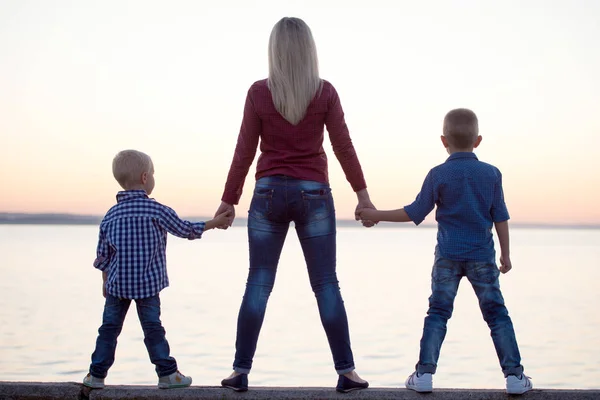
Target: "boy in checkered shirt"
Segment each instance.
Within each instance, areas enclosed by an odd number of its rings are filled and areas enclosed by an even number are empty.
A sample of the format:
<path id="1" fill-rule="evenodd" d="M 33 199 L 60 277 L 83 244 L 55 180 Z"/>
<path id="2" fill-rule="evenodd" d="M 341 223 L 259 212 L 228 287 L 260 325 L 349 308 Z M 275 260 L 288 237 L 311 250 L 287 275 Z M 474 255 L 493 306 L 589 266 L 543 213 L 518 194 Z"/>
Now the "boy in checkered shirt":
<path id="1" fill-rule="evenodd" d="M 121 331 L 125 317 L 132 300 L 135 300 L 137 311 L 145 337 L 144 342 L 158 376 L 158 387 L 164 389 L 190 386 L 193 379 L 180 373 L 175 359 L 170 356 L 170 350 L 160 318 L 160 291 L 169 285 L 166 266 L 166 249 L 167 233 L 191 240 L 200 239 L 204 231 L 230 224 L 231 216 L 229 212 L 223 213 L 208 221 L 194 223 L 180 219 L 175 211 L 149 197 L 155 186 L 153 162 L 149 156 L 136 150 L 123 150 L 115 156 L 112 166 L 114 177 L 124 190 L 117 193 L 117 204 L 110 209 L 101 222 L 95 267 L 103 272 L 103 294 L 106 299 L 103 318 L 88 374 L 83 381 L 84 386 L 98 389 L 104 387 L 104 379 L 114 361 L 117 339 Z"/>

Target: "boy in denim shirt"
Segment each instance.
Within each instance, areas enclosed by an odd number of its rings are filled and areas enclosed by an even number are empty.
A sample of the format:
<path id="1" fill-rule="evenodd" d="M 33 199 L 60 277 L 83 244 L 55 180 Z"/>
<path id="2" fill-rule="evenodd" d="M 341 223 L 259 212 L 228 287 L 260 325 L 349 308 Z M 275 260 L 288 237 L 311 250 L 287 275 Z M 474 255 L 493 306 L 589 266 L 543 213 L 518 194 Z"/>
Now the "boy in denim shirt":
<path id="1" fill-rule="evenodd" d="M 101 222 L 95 267 L 103 272 L 103 294 L 106 299 L 103 317 L 89 371 L 82 383 L 87 387 L 99 389 L 104 387 L 104 379 L 114 361 L 117 342 L 127 312 L 132 300 L 136 302 L 137 313 L 144 333 L 144 342 L 158 376 L 158 387 L 164 389 L 190 386 L 193 379 L 180 373 L 175 359 L 170 356 L 170 350 L 160 318 L 160 303 L 159 292 L 169 285 L 166 266 L 166 250 L 167 232 L 179 237 L 191 240 L 201 238 L 204 231 L 229 224 L 231 217 L 229 212 L 220 214 L 210 221 L 193 223 L 180 219 L 174 210 L 148 197 L 154 189 L 154 168 L 150 156 L 135 150 L 123 150 L 115 156 L 112 167 L 114 177 L 123 188 L 117 195 L 117 204 L 110 209 Z"/>
<path id="2" fill-rule="evenodd" d="M 522 394 L 532 389 L 530 378 L 524 375 L 514 331 L 499 285 L 499 272 L 506 273 L 512 269 L 509 246 L 508 212 L 504 201 L 501 172 L 495 167 L 479 161 L 473 151 L 481 142 L 476 115 L 469 109 L 454 109 L 445 116 L 441 140 L 450 156 L 446 162 L 431 169 L 426 178 L 420 192 L 413 203 L 401 209 L 384 211 L 369 209 L 357 210 L 356 219 L 376 221 L 405 222 L 413 221 L 418 226 L 436 205 L 436 219 L 438 223 L 437 243 L 432 274 L 432 293 L 420 343 L 420 352 L 416 370 L 406 381 L 406 388 L 421 392 L 432 392 L 432 376 L 436 371 L 440 351 L 446 332 L 447 320 L 451 317 L 454 301 L 461 278 L 466 275 L 476 293 L 483 316 L 489 327 L 502 370 L 506 379 L 506 391 L 511 394 Z M 501 252 L 500 267 L 496 265 L 492 226 L 496 229 Z"/>

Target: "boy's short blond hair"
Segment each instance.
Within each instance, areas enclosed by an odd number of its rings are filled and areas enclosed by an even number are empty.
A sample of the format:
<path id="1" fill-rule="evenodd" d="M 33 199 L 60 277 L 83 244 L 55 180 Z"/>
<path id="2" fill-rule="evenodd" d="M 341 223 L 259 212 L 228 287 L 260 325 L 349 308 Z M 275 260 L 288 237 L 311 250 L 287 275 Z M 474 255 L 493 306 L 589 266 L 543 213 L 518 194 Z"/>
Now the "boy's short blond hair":
<path id="1" fill-rule="evenodd" d="M 141 175 L 145 172 L 150 172 L 152 168 L 152 159 L 146 154 L 136 150 L 122 150 L 113 158 L 112 168 L 114 177 L 123 189 L 127 190 L 137 185 L 141 184 Z"/>
<path id="2" fill-rule="evenodd" d="M 450 145 L 458 149 L 466 149 L 473 146 L 479 134 L 477 115 L 471 110 L 464 108 L 459 108 L 449 111 L 444 118 L 443 130 L 443 134 L 447 139 Z"/>

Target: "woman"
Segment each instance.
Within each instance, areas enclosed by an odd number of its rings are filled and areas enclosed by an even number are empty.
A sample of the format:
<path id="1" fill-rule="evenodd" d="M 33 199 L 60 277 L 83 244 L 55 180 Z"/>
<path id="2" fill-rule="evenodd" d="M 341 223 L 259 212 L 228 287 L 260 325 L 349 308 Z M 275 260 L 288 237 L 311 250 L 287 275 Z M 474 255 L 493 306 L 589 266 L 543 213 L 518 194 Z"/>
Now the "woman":
<path id="1" fill-rule="evenodd" d="M 338 377 L 337 391 L 344 392 L 369 387 L 356 373 L 350 344 L 348 322 L 336 275 L 336 225 L 334 205 L 328 180 L 327 158 L 323 149 L 324 125 L 328 131 L 333 149 L 351 186 L 356 193 L 358 201 L 357 208 L 374 208 L 369 198 L 361 167 L 348 132 L 338 94 L 332 84 L 319 78 L 316 48 L 310 29 L 303 20 L 296 18 L 283 18 L 273 28 L 269 42 L 269 78 L 253 83 L 248 91 L 241 128 L 218 213 L 229 211 L 235 216 L 234 205 L 238 203 L 246 176 L 253 161 L 259 141 L 261 153 L 257 162 L 256 183 L 249 211 L 248 226 L 250 266 L 246 289 L 238 316 L 234 371 L 221 385 L 239 391 L 247 391 L 248 379 L 269 296 L 273 287 L 279 258 L 290 223 L 294 222 L 307 265 L 311 286 L 316 296 L 321 320 L 327 336 Z M 372 226 L 367 220 L 363 225 Z"/>

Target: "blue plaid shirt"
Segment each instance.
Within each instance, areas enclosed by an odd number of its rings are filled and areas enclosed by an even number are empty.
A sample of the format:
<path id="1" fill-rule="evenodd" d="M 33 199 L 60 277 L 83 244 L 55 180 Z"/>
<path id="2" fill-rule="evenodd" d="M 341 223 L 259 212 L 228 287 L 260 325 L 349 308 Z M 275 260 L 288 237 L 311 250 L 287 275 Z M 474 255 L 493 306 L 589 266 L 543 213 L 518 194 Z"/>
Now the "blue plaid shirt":
<path id="1" fill-rule="evenodd" d="M 169 285 L 166 266 L 166 254 L 167 232 L 176 236 L 192 240 L 200 238 L 205 228 L 205 222 L 192 223 L 180 219 L 174 210 L 149 198 L 143 190 L 120 191 L 117 195 L 117 204 L 110 209 L 103 219 L 100 225 L 99 239 L 94 267 L 107 272 L 106 291 L 116 297 L 132 299 L 152 297 Z"/>
<path id="2" fill-rule="evenodd" d="M 484 261 L 495 258 L 495 254 L 492 230 L 494 222 L 501 222 L 510 219 L 504 199 L 501 173 L 496 167 L 478 160 L 473 152 L 458 152 L 451 155 L 446 162 L 431 169 L 425 179 L 421 190 L 414 202 L 404 208 L 408 215 L 415 224 L 420 224 L 436 205 L 436 219 L 438 226 L 436 251 L 442 257 L 458 261 Z"/>

